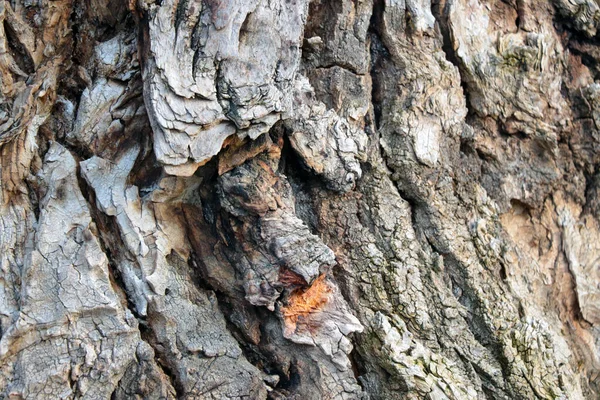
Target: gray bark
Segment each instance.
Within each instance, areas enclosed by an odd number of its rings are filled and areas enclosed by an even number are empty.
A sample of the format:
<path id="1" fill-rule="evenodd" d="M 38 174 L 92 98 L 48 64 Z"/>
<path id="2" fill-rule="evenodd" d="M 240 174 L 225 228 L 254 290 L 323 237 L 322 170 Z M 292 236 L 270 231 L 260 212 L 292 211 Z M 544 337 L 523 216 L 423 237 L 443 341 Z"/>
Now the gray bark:
<path id="1" fill-rule="evenodd" d="M 9 399 L 597 399 L 600 393 L 600 48 L 597 32 L 600 8 L 594 0 L 439 0 L 171 0 L 122 2 L 114 0 L 0 0 L 0 394 Z"/>

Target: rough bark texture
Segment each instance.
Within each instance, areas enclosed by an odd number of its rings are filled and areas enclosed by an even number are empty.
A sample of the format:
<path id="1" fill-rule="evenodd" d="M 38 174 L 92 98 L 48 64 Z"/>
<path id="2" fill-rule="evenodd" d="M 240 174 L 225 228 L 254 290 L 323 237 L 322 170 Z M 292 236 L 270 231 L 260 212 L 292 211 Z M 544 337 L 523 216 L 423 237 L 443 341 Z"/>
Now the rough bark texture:
<path id="1" fill-rule="evenodd" d="M 0 391 L 2 398 L 21 399 L 481 399 L 597 399 L 600 394 L 600 44 L 597 34 L 600 8 L 594 0 L 357 0 L 91 0 L 0 0 Z"/>

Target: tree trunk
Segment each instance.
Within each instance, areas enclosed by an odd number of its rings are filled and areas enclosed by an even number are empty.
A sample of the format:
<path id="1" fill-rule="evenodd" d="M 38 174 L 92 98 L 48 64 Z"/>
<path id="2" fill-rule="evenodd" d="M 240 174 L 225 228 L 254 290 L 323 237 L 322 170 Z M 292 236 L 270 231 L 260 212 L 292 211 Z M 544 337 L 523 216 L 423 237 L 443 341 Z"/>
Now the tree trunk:
<path id="1" fill-rule="evenodd" d="M 438 0 L 227 0 L 81 0 L 0 0 L 0 393 L 9 399 L 458 399 L 598 399 L 600 390 L 600 82 L 599 8 L 595 0 Z"/>

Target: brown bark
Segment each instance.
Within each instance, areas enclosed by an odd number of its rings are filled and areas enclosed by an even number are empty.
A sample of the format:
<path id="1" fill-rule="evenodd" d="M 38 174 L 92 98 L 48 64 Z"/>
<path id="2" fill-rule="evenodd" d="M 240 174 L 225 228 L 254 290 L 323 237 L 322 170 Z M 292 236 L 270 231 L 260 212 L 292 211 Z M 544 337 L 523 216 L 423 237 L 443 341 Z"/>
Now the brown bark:
<path id="1" fill-rule="evenodd" d="M 511 1 L 277 0 L 183 0 L 141 1 L 0 0 L 0 390 L 3 398 L 194 399 L 598 399 L 600 362 L 600 50 L 597 33 L 600 9 L 594 0 Z"/>

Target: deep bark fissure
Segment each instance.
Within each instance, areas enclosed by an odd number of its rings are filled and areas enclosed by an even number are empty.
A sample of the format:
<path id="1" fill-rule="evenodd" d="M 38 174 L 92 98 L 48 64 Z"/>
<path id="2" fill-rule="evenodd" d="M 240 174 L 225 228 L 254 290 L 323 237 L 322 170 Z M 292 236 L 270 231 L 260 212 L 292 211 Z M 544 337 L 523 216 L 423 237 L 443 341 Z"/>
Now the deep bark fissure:
<path id="1" fill-rule="evenodd" d="M 431 10 L 436 22 L 436 26 L 439 30 L 442 41 L 441 49 L 446 54 L 446 60 L 453 64 L 459 73 L 460 79 L 460 83 L 468 112 L 467 118 L 472 117 L 477 117 L 477 113 L 473 108 L 470 101 L 468 84 L 464 76 L 464 71 L 462 71 L 460 62 L 454 50 L 447 25 L 446 14 L 448 5 L 447 0 L 434 0 L 431 4 Z"/>

